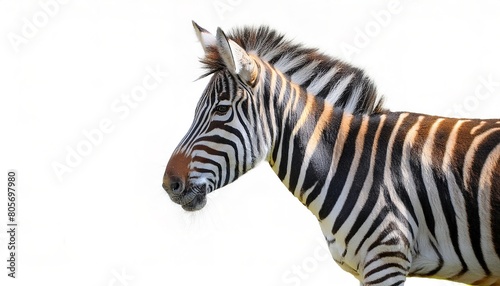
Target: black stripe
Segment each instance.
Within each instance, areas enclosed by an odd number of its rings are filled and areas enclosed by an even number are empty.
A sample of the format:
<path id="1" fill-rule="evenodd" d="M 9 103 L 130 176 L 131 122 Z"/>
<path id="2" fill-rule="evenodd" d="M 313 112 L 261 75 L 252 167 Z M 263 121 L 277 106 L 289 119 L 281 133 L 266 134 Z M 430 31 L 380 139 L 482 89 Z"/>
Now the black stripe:
<path id="1" fill-rule="evenodd" d="M 473 138 L 470 134 L 470 131 L 476 124 L 470 121 L 465 121 L 460 126 L 457 133 L 457 138 L 459 139 L 455 145 L 451 161 L 452 171 L 456 182 L 462 192 L 465 203 L 465 212 L 468 213 L 468 209 L 467 204 L 471 203 L 466 201 L 471 199 L 468 192 L 465 190 L 463 170 L 465 155 L 472 142 Z M 463 267 L 462 271 L 455 276 L 458 277 L 464 274 L 469 270 L 465 260 L 462 257 L 458 243 L 458 233 L 455 212 L 451 203 L 452 202 L 445 201 L 447 206 L 443 206 L 444 213 L 447 219 L 447 223 L 450 229 L 450 235 L 454 248 L 458 255 Z M 469 228 L 474 227 L 469 225 Z"/>
<path id="2" fill-rule="evenodd" d="M 402 270 L 402 273 L 406 272 L 406 271 L 405 267 L 401 266 L 400 264 L 394 263 L 387 263 L 385 264 L 380 266 L 373 269 L 365 274 L 365 278 L 375 274 L 376 273 L 392 268 L 397 268 Z"/>
<path id="3" fill-rule="evenodd" d="M 305 191 L 309 189 L 316 184 L 323 188 L 326 177 L 325 170 L 329 170 L 333 156 L 333 148 L 327 143 L 323 141 L 325 138 L 325 134 L 330 130 L 330 125 L 326 123 L 319 139 L 318 145 L 313 152 L 311 156 L 310 162 L 305 171 L 306 172 L 303 183 L 301 193 L 299 194 L 303 195 Z M 322 99 L 318 103 L 318 107 L 322 110 L 317 112 L 320 114 L 324 111 L 324 105 Z"/>
<path id="4" fill-rule="evenodd" d="M 282 134 L 281 130 L 280 130 L 276 130 L 276 134 L 275 145 L 271 147 L 273 148 L 272 153 L 272 162 L 276 162 L 279 146 L 283 139 L 284 138 L 290 138 L 285 135 L 287 134 Z M 285 88 L 285 95 L 284 102 L 287 102 L 289 97 L 290 89 L 290 83 L 286 81 Z M 276 118 L 280 118 L 284 120 L 288 119 L 285 119 L 284 110 L 275 110 L 276 116 Z M 289 125 L 290 124 L 285 124 L 285 122 L 280 120 L 277 120 L 278 124 L 280 122 L 285 126 Z M 278 129 L 281 127 L 277 126 Z M 274 97 L 277 98 L 277 96 Z"/>
<path id="5" fill-rule="evenodd" d="M 334 88 L 339 81 L 346 76 L 340 68 L 341 67 L 337 67 L 340 69 L 335 73 L 334 73 L 328 83 L 324 86 L 322 90 L 318 92 L 316 96 L 319 97 L 323 98 L 327 98 L 330 93 L 336 89 Z"/>
<path id="6" fill-rule="evenodd" d="M 493 167 L 492 166 L 493 170 L 491 178 L 490 207 L 491 212 L 490 225 L 490 230 L 492 234 L 492 240 L 495 250 L 497 257 L 500 258 L 500 231 L 498 231 L 500 228 L 500 176 L 497 174 L 500 174 L 500 161 L 499 159 Z"/>
<path id="7" fill-rule="evenodd" d="M 306 151 L 308 142 L 310 138 L 313 133 L 319 119 L 323 110 L 324 106 L 321 101 L 320 103 L 316 102 L 316 98 L 311 98 L 312 102 L 311 111 L 303 125 L 298 132 L 294 139 L 294 149 L 293 149 L 290 173 L 289 190 L 295 190 L 301 171 L 302 173 L 301 167 L 304 160 L 304 156 Z M 318 174 L 323 176 L 322 172 L 318 172 Z"/>
<path id="8" fill-rule="evenodd" d="M 345 107 L 353 94 L 355 88 L 359 86 L 361 78 L 359 77 L 362 76 L 358 73 L 353 73 L 353 75 L 350 81 L 337 100 L 336 99 L 335 105 L 338 106 Z"/>
<path id="9" fill-rule="evenodd" d="M 200 101 L 198 105 L 200 107 L 200 111 L 196 112 L 195 118 L 194 119 L 188 132 L 181 141 L 184 146 L 189 148 L 193 146 L 193 141 L 208 125 L 210 123 L 208 119 L 209 117 L 210 105 L 213 103 L 206 101 Z M 202 109 L 201 106 L 205 106 Z M 208 98 L 207 96 L 203 98 Z"/>
<path id="10" fill-rule="evenodd" d="M 379 284 L 391 278 L 397 277 L 399 276 L 403 276 L 403 280 L 397 282 L 397 283 L 391 285 L 401 285 L 401 283 L 403 283 L 405 279 L 405 273 L 398 271 L 394 272 L 389 273 L 378 279 L 370 281 L 366 281 L 365 279 L 365 284 L 368 285 L 374 285 Z"/>
<path id="11" fill-rule="evenodd" d="M 336 219 L 332 229 L 332 233 L 336 233 L 344 223 L 345 221 L 353 211 L 358 203 L 358 199 L 360 194 L 370 167 L 370 160 L 372 152 L 374 135 L 378 127 L 378 120 L 368 122 L 366 133 L 364 135 L 364 144 L 362 148 L 358 166 L 355 172 L 353 181 L 344 204 Z M 358 130 L 362 123 L 362 117 L 356 117 L 360 122 L 356 123 Z M 346 245 L 348 242 L 346 238 Z"/>
<path id="12" fill-rule="evenodd" d="M 194 156 L 192 160 L 194 162 L 200 162 L 204 164 L 209 164 L 215 166 L 217 169 L 218 170 L 216 178 L 221 178 L 222 176 L 222 168 L 221 164 L 214 160 L 209 158 L 198 156 Z M 221 184 L 219 179 L 216 188 L 220 188 Z M 219 155 L 224 155 L 224 153 L 220 152 L 218 153 L 222 153 Z"/>
<path id="13" fill-rule="evenodd" d="M 327 162 L 323 162 L 328 165 L 325 169 L 327 174 L 333 159 L 333 147 L 336 143 L 338 131 L 339 131 L 342 120 L 343 112 L 339 109 L 335 109 L 333 112 L 331 122 L 328 129 L 323 132 L 321 138 L 320 146 L 324 146 L 324 151 L 322 152 L 318 152 L 318 156 L 319 154 L 324 152 L 325 154 Z M 317 197 L 321 192 L 325 180 L 327 176 L 325 175 L 321 177 L 323 177 L 323 181 L 318 183 L 315 188 L 311 191 L 306 200 L 306 206 L 309 206 Z M 314 172 L 318 170 L 312 170 L 312 168 L 307 171 Z"/>
<path id="14" fill-rule="evenodd" d="M 409 230 L 413 240 L 415 237 L 414 231 L 409 221 L 403 213 L 404 212 L 406 212 L 406 209 L 403 210 L 403 212 L 396 206 L 390 196 L 388 188 L 385 186 L 383 186 L 383 191 L 385 202 L 386 205 L 390 208 L 392 213 L 395 217 L 399 219 L 399 220 L 405 227 L 405 229 Z M 402 233 L 401 234 L 401 239 L 405 240 L 406 247 L 410 247 L 409 246 L 408 238 Z"/>
<path id="15" fill-rule="evenodd" d="M 281 151 L 281 159 L 278 171 L 278 177 L 283 181 L 286 175 L 287 170 L 288 158 L 289 143 L 293 129 L 291 125 L 289 124 L 285 124 L 282 133 L 281 138 L 282 136 Z M 278 149 L 278 146 L 274 148 Z"/>
<path id="16" fill-rule="evenodd" d="M 408 263 L 410 262 L 406 254 L 400 251 L 386 251 L 378 253 L 374 258 L 365 263 L 364 268 L 364 269 L 368 268 L 369 265 L 375 262 L 385 258 L 390 257 L 398 258 Z"/>
<path id="17" fill-rule="evenodd" d="M 284 179 L 287 173 L 288 165 L 288 160 L 289 156 L 288 155 L 290 148 L 289 144 L 290 140 L 289 138 L 292 138 L 292 134 L 294 127 L 292 124 L 284 124 L 282 148 L 281 159 L 278 175 L 281 180 L 285 180 Z M 298 114 L 291 114 L 290 122 L 295 122 L 300 118 L 300 113 Z M 297 106 L 297 110 L 302 110 L 305 104 L 305 103 L 302 97 L 302 101 L 300 98 Z M 295 94 L 291 97 L 291 101 L 295 97 L 300 96 L 300 94 Z M 296 148 L 297 138 L 293 138 L 294 143 L 294 147 Z M 290 191 L 293 191 L 293 188 L 289 188 Z M 298 91 L 299 93 L 302 91 Z"/>
<path id="18" fill-rule="evenodd" d="M 389 214 L 389 210 L 387 207 L 383 207 L 371 224 L 370 227 L 364 235 L 362 239 L 358 245 L 355 251 L 355 255 L 357 255 L 361 248 L 364 244 L 367 239 L 371 237 L 371 236 L 375 231 L 382 223 L 387 216 L 388 212 Z M 364 212 L 373 212 L 374 208 L 368 208 L 367 209 L 366 204 L 360 214 Z M 378 198 L 379 193 L 378 190 L 373 190 L 373 192 L 369 194 L 375 196 Z M 373 205 L 375 205 L 375 202 L 373 202 Z"/>
<path id="19" fill-rule="evenodd" d="M 359 99 L 356 105 L 356 107 L 354 113 L 357 114 L 363 113 L 366 110 L 373 110 L 377 102 L 376 97 L 377 99 L 377 91 L 375 86 L 369 78 L 365 77 L 364 77 L 362 81 L 363 88 Z"/>
<path id="20" fill-rule="evenodd" d="M 222 172 L 225 171 L 226 173 L 226 181 L 227 181 L 230 175 L 230 169 L 226 168 L 223 170 L 220 164 L 213 160 L 209 158 L 199 156 L 195 156 L 192 160 L 193 161 L 201 162 L 202 163 L 209 164 L 213 165 L 217 167 L 219 171 L 217 178 L 219 178 L 218 185 L 217 183 L 217 188 L 219 188 L 227 184 L 227 183 L 222 184 L 220 180 L 221 177 L 222 179 Z M 228 153 L 217 150 L 214 149 L 204 145 L 199 145 L 195 146 L 194 150 L 202 150 L 206 152 L 212 156 L 219 156 L 224 158 L 227 167 L 228 165 L 229 167 L 229 158 Z"/>
<path id="21" fill-rule="evenodd" d="M 200 137 L 198 140 L 215 142 L 226 145 L 231 146 L 234 153 L 230 155 L 228 153 L 223 157 L 227 158 L 226 163 L 227 170 L 226 171 L 226 177 L 223 186 L 228 184 L 231 181 L 235 179 L 239 176 L 238 163 L 234 164 L 234 170 L 235 177 L 233 178 L 230 177 L 231 172 L 230 171 L 230 163 L 229 156 L 233 157 L 236 161 L 239 158 L 238 153 L 239 147 L 238 149 L 239 143 L 244 141 L 242 137 L 241 139 L 241 134 L 237 133 L 235 136 L 237 136 L 240 142 L 235 142 L 231 140 L 221 136 L 217 135 Z M 224 152 L 227 153 L 227 151 Z"/>
<path id="22" fill-rule="evenodd" d="M 482 169 L 491 152 L 497 145 L 500 140 L 500 131 L 494 131 L 481 142 L 477 146 L 469 172 L 469 183 L 464 194 L 466 194 L 465 203 L 469 227 L 469 234 L 471 241 L 472 247 L 476 256 L 476 257 L 488 277 L 491 273 L 485 261 L 481 246 L 481 239 L 489 239 L 488 237 L 482 238 L 481 235 L 481 225 L 479 213 L 479 209 L 482 208 L 479 204 L 478 196 L 479 190 L 479 182 Z"/>
<path id="23" fill-rule="evenodd" d="M 328 188 L 328 192 L 326 196 L 322 206 L 319 212 L 319 219 L 322 220 L 331 212 L 339 197 L 345 184 L 354 155 L 355 151 L 355 145 L 356 137 L 359 131 L 360 120 L 355 118 L 354 117 L 350 124 L 347 136 L 343 145 L 342 153 L 341 153 L 336 170 L 336 171 Z"/>
<path id="24" fill-rule="evenodd" d="M 403 182 L 402 167 L 403 148 L 404 148 L 406 134 L 418 120 L 418 116 L 411 114 L 402 119 L 400 126 L 396 133 L 394 142 L 391 147 L 392 147 L 391 159 L 391 177 L 392 181 L 395 191 L 399 198 L 418 226 L 419 221 L 414 209 L 413 204 Z"/>
<path id="25" fill-rule="evenodd" d="M 361 225 L 371 213 L 376 205 L 382 187 L 383 181 L 388 141 L 391 135 L 392 129 L 400 115 L 399 113 L 388 113 L 380 132 L 377 143 L 377 147 L 375 157 L 376 167 L 374 167 L 372 188 L 370 190 L 369 196 L 366 202 L 356 220 L 355 225 Z M 355 253 L 359 251 L 363 244 L 382 222 L 389 210 L 385 207 L 384 207 L 358 246 Z"/>
<path id="26" fill-rule="evenodd" d="M 217 175 L 213 170 L 204 168 L 194 167 L 193 170 L 194 172 L 203 173 L 208 173 L 212 175 L 212 177 L 215 177 Z M 192 177 L 195 178 L 199 178 L 197 177 Z"/>
<path id="27" fill-rule="evenodd" d="M 449 186 L 443 169 L 441 167 L 444 159 L 445 153 L 446 144 L 448 143 L 449 137 L 457 120 L 453 119 L 446 119 L 440 123 L 434 138 L 434 144 L 432 153 L 431 157 L 434 168 L 432 169 L 434 181 L 436 182 L 437 189 L 440 196 L 440 201 L 451 201 L 451 195 Z M 447 206 L 448 208 L 454 206 Z"/>
<path id="28" fill-rule="evenodd" d="M 252 148 L 245 148 L 244 144 L 248 144 L 244 138 L 248 139 L 252 138 L 249 130 L 247 125 L 241 115 L 241 110 L 246 109 L 245 105 L 247 105 L 247 99 L 243 98 L 236 100 L 235 105 L 237 109 L 234 113 L 233 117 L 236 117 L 238 121 L 243 128 L 244 136 L 241 133 L 241 131 L 227 124 L 223 128 L 230 133 L 235 134 L 239 138 L 241 145 L 240 149 L 242 149 L 243 155 L 243 162 L 237 162 L 242 165 L 242 173 L 247 173 L 247 161 L 249 158 L 248 152 L 250 152 L 250 158 L 256 157 L 255 156 Z"/>

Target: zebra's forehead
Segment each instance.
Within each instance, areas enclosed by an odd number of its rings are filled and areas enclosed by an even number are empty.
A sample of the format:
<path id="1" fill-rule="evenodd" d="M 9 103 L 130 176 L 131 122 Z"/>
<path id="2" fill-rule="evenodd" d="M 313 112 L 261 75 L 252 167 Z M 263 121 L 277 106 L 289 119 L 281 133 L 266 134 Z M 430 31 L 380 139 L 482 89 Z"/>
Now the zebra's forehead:
<path id="1" fill-rule="evenodd" d="M 210 81 L 205 90 L 205 96 L 209 97 L 210 102 L 214 102 L 222 100 L 232 100 L 233 96 L 237 91 L 237 82 L 229 71 L 225 70 L 221 70 L 221 71 L 214 73 Z"/>

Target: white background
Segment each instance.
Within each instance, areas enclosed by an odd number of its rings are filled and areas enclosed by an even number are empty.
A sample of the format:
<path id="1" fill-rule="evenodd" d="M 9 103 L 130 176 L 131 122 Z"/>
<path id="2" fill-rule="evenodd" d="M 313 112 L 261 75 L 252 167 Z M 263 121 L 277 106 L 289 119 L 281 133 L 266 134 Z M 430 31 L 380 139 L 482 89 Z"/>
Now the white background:
<path id="1" fill-rule="evenodd" d="M 48 0 L 24 1 L 0 0 L 0 116 L 2 189 L 6 189 L 7 169 L 18 169 L 19 230 L 18 279 L 7 279 L 6 197 L 5 190 L 0 197 L 0 278 L 12 285 L 359 285 L 328 258 L 316 219 L 283 187 L 266 162 L 234 183 L 210 195 L 207 207 L 198 213 L 187 213 L 171 202 L 161 187 L 162 176 L 170 154 L 190 125 L 195 105 L 208 79 L 193 82 L 202 72 L 197 60 L 203 53 L 192 30 L 191 19 L 213 32 L 219 26 L 225 29 L 244 24 L 267 24 L 293 38 L 366 69 L 386 97 L 386 104 L 390 109 L 459 116 L 465 111 L 469 117 L 499 117 L 500 95 L 500 3 L 496 1 L 391 1 L 367 1 L 363 4 L 351 1 L 260 1 L 238 0 L 189 1 L 65 1 L 46 8 Z M 164 76 L 139 100 L 134 101 L 129 113 L 117 112 L 112 106 L 125 106 L 124 98 L 144 87 L 143 80 L 148 77 L 148 69 L 159 69 Z M 83 133 L 95 131 L 102 120 L 109 120 L 111 128 L 91 145 Z M 71 151 L 87 146 L 86 153 L 80 160 L 66 161 Z M 69 166 L 59 177 L 53 169 L 58 164 Z M 451 285 L 444 281 L 428 280 L 425 285 Z M 409 279 L 406 285 L 422 285 L 423 279 Z M 357 50 L 351 55 L 344 50 L 347 45 Z M 483 86 L 489 77 L 496 85 Z"/>

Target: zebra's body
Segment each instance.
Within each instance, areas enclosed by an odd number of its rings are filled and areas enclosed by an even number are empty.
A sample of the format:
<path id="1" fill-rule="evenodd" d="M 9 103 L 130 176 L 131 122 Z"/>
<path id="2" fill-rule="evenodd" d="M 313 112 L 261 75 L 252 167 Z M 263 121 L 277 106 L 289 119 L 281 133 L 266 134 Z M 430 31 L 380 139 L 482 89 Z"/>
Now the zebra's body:
<path id="1" fill-rule="evenodd" d="M 342 268 L 356 276 L 363 285 L 403 285 L 407 275 L 443 278 L 478 285 L 500 285 L 500 157 L 500 121 L 444 118 L 412 113 L 396 113 L 383 110 L 372 83 L 359 70 L 320 54 L 315 50 L 294 46 L 272 31 L 265 29 L 243 29 L 228 38 L 219 30 L 216 38 L 195 24 L 198 36 L 206 52 L 204 63 L 214 75 L 197 108 L 196 117 L 190 130 L 174 152 L 165 172 L 164 187 L 173 200 L 188 210 L 196 210 L 204 206 L 206 194 L 231 182 L 263 160 L 267 160 L 288 189 L 317 217 L 334 259 Z"/>

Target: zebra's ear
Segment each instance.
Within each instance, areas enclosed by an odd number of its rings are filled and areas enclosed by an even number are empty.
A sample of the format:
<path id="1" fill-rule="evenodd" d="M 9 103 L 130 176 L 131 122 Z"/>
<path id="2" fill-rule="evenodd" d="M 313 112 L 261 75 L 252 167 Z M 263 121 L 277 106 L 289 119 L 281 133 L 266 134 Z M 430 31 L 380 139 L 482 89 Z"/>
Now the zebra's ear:
<path id="1" fill-rule="evenodd" d="M 216 41 L 217 49 L 220 55 L 229 71 L 235 75 L 237 75 L 246 83 L 252 86 L 254 85 L 257 78 L 258 70 L 255 62 L 246 52 L 243 48 L 233 41 L 227 38 L 223 31 L 218 27 L 216 37 Z"/>
<path id="2" fill-rule="evenodd" d="M 192 21 L 193 26 L 197 37 L 206 53 L 210 46 L 211 47 L 215 47 L 216 45 L 216 40 L 214 36 L 209 32 L 205 29 L 198 25 L 196 22 Z"/>

